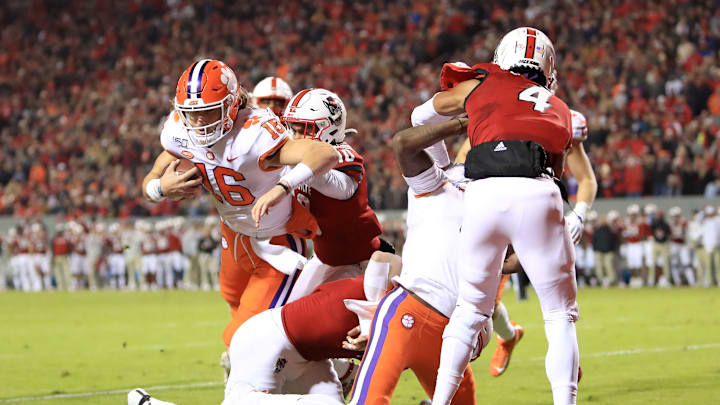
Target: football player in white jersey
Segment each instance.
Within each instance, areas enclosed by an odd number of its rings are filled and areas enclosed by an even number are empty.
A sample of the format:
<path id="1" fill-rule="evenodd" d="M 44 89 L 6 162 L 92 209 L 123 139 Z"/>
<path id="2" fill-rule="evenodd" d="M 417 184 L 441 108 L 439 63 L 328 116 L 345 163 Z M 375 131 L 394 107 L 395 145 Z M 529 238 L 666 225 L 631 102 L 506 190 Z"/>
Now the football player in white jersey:
<path id="1" fill-rule="evenodd" d="M 279 117 L 281 117 L 284 110 L 288 104 L 294 93 L 288 83 L 280 77 L 271 76 L 263 79 L 257 83 L 252 92 L 253 101 L 258 107 L 269 109 Z"/>
<path id="2" fill-rule="evenodd" d="M 234 330 L 248 318 L 266 309 L 280 306 L 285 303 L 296 278 L 305 261 L 306 245 L 298 236 L 311 237 L 317 227 L 307 210 L 292 202 L 290 191 L 308 181 L 315 175 L 321 175 L 329 171 L 337 161 L 337 154 L 332 146 L 308 140 L 293 140 L 292 135 L 271 111 L 251 106 L 248 93 L 239 85 L 232 69 L 221 61 L 204 59 L 192 64 L 181 76 L 177 86 L 173 112 L 167 118 L 161 136 L 161 142 L 165 150 L 157 158 L 153 167 L 142 183 L 146 199 L 156 202 L 164 198 L 182 199 L 195 196 L 198 184 L 203 184 L 220 215 L 223 230 L 220 279 L 221 294 L 230 306 L 233 320 L 224 333 L 223 339 L 228 346 Z M 195 166 L 179 175 L 175 173 L 181 158 L 190 160 Z M 193 179 L 199 173 L 202 179 Z"/>
<path id="3" fill-rule="evenodd" d="M 454 267 L 455 249 L 462 221 L 463 205 L 462 165 L 445 171 L 430 158 L 424 150 L 446 138 L 466 133 L 467 119 L 461 118 L 405 129 L 393 137 L 393 146 L 405 179 L 408 184 L 407 238 L 403 250 L 403 272 L 395 280 L 399 286 L 385 297 L 376 310 L 370 337 L 351 395 L 350 404 L 389 404 L 400 375 L 407 368 L 412 369 L 428 395 L 433 395 L 442 342 L 442 334 L 457 301 L 457 274 Z M 468 365 L 453 403 L 458 404 L 476 404 L 474 376 Z M 476 355 L 487 344 L 493 325 L 488 321 L 479 337 Z"/>

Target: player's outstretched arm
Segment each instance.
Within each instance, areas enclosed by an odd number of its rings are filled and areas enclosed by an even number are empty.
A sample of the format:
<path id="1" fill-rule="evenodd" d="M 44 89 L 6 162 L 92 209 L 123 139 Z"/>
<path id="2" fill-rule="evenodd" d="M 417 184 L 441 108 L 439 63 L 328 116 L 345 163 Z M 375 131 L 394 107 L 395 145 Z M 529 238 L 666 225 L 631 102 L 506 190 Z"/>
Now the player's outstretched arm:
<path id="1" fill-rule="evenodd" d="M 258 227 L 260 223 L 260 218 L 268 212 L 269 208 L 276 204 L 294 189 L 301 185 L 305 184 L 314 176 L 324 174 L 333 168 L 338 161 L 338 152 L 329 144 L 306 139 L 288 140 L 280 149 L 276 155 L 264 161 L 267 167 L 278 167 L 288 165 L 295 165 L 295 167 L 281 178 L 279 183 L 256 201 L 252 209 L 252 215 Z"/>
<path id="2" fill-rule="evenodd" d="M 566 161 L 569 169 L 578 182 L 577 201 L 573 210 L 566 218 L 572 239 L 575 244 L 579 243 L 582 236 L 583 223 L 587 212 L 593 203 L 597 192 L 597 181 L 590 162 L 581 140 L 573 140 L 572 146 L 567 156 Z"/>
<path id="3" fill-rule="evenodd" d="M 577 202 L 583 202 L 590 206 L 593 204 L 597 191 L 597 181 L 588 156 L 585 151 L 582 141 L 575 140 L 567 156 L 567 164 L 570 171 L 578 182 Z"/>
<path id="4" fill-rule="evenodd" d="M 408 128 L 396 133 L 392 140 L 392 145 L 404 176 L 409 177 L 416 176 L 432 166 L 433 162 L 424 150 L 427 147 L 434 144 L 439 141 L 449 137 L 460 135 L 466 133 L 468 118 L 457 118 L 449 121 Z"/>
<path id="5" fill-rule="evenodd" d="M 156 159 L 152 168 L 143 180 L 142 187 L 142 191 L 145 198 L 151 202 L 158 202 L 167 197 L 173 199 L 180 199 L 194 196 L 197 190 L 197 186 L 202 182 L 202 178 L 190 179 L 198 174 L 198 168 L 193 168 L 179 175 L 175 175 L 175 170 L 179 162 L 177 158 L 164 150 Z"/>
<path id="6" fill-rule="evenodd" d="M 441 115 L 453 116 L 465 113 L 465 101 L 475 88 L 482 83 L 480 80 L 472 79 L 460 83 L 452 89 L 438 93 L 433 100 L 433 106 L 436 112 Z"/>

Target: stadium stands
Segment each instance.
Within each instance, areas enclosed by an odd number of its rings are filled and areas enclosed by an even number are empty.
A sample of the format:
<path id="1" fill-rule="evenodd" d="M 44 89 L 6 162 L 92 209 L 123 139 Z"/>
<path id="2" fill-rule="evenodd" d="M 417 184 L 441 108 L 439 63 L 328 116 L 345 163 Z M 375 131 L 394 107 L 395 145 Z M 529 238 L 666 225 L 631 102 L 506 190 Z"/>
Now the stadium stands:
<path id="1" fill-rule="evenodd" d="M 0 214 L 22 216 L 57 213 L 124 217 L 176 213 L 205 214 L 210 207 L 202 200 L 181 205 L 169 202 L 152 206 L 143 201 L 138 184 L 159 147 L 159 124 L 167 112 L 177 76 L 190 61 L 203 55 L 227 60 L 247 88 L 269 73 L 285 77 L 295 89 L 313 86 L 331 88 L 347 101 L 351 126 L 360 131 L 350 142 L 368 159 L 371 202 L 376 209 L 404 208 L 405 188 L 387 143 L 394 131 L 407 126 L 411 108 L 437 91 L 440 62 L 451 60 L 488 61 L 500 34 L 511 27 L 533 24 L 552 36 L 559 54 L 559 95 L 589 118 L 589 152 L 598 175 L 601 197 L 652 195 L 717 194 L 720 166 L 717 143 L 720 126 L 720 72 L 717 67 L 720 36 L 720 12 L 711 2 L 666 1 L 661 4 L 640 1 L 542 2 L 527 8 L 523 2 L 453 0 L 445 2 L 396 1 L 367 4 L 363 2 L 321 1 L 240 3 L 216 1 L 204 5 L 171 0 L 144 2 L 76 2 L 71 13 L 65 2 L 10 2 L 1 10 L 3 48 L 0 52 L 0 158 Z"/>

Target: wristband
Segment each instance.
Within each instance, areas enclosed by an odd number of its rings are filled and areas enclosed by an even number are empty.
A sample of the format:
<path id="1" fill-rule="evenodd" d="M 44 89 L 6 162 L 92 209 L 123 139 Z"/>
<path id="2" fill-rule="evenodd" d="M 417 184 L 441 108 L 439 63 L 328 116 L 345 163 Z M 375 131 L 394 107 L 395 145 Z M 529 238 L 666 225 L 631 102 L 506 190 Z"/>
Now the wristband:
<path id="1" fill-rule="evenodd" d="M 313 177 L 313 173 L 311 169 L 305 163 L 300 163 L 283 176 L 281 177 L 280 182 L 284 182 L 291 191 L 297 188 L 297 187 L 306 183 Z"/>
<path id="2" fill-rule="evenodd" d="M 411 114 L 411 123 L 413 127 L 427 124 L 443 122 L 451 120 L 453 116 L 445 116 L 438 113 L 434 106 L 434 99 L 438 92 L 435 95 L 424 103 L 414 108 L 413 112 Z"/>
<path id="3" fill-rule="evenodd" d="M 440 141 L 424 149 L 426 153 L 430 156 L 437 165 L 438 166 L 443 169 L 449 166 L 451 162 L 444 140 L 440 140 Z"/>
<path id="4" fill-rule="evenodd" d="M 285 193 L 286 195 L 290 193 L 291 189 L 288 186 L 281 182 L 279 182 L 275 185 L 281 186 L 285 191 Z"/>
<path id="5" fill-rule="evenodd" d="M 151 180 L 147 183 L 145 191 L 147 195 L 152 202 L 158 202 L 164 199 L 165 197 L 162 192 L 161 186 L 159 177 Z"/>
<path id="6" fill-rule="evenodd" d="M 589 205 L 585 202 L 580 201 L 582 202 L 577 202 L 573 209 L 573 210 L 580 218 L 582 222 L 584 222 Z"/>

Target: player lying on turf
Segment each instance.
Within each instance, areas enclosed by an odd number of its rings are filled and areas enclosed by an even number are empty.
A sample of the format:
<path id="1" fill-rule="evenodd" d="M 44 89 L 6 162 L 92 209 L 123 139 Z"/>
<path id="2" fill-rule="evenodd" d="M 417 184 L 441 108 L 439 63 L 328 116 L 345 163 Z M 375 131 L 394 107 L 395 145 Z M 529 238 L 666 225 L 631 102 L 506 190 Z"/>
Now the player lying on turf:
<path id="1" fill-rule="evenodd" d="M 349 404 L 389 404 L 400 375 L 406 369 L 412 369 L 428 396 L 434 391 L 436 374 L 439 364 L 443 330 L 455 308 L 458 292 L 454 250 L 462 220 L 462 212 L 464 179 L 462 165 L 443 171 L 423 150 L 447 138 L 465 134 L 467 119 L 461 118 L 443 122 L 410 128 L 402 131 L 393 137 L 393 146 L 404 177 L 410 188 L 408 192 L 407 237 L 403 250 L 403 272 L 397 280 L 398 287 L 383 298 L 376 311 L 367 348 L 354 384 Z M 454 404 L 475 404 L 475 385 L 472 370 L 467 365 Z M 476 355 L 487 344 L 492 327 L 488 320 L 476 346 Z M 517 271 L 517 261 L 508 261 L 507 269 Z"/>
<path id="2" fill-rule="evenodd" d="M 319 286 L 312 294 L 279 308 L 267 310 L 249 319 L 233 335 L 229 349 L 231 371 L 226 387 L 224 405 L 296 405 L 337 405 L 344 404 L 342 386 L 329 359 L 357 357 L 363 349 L 367 337 L 361 333 L 357 314 L 349 310 L 348 306 L 372 311 L 378 301 L 392 285 L 390 279 L 401 272 L 401 261 L 398 256 L 382 252 L 374 252 L 373 260 L 388 264 L 384 272 L 330 282 Z M 139 405 L 138 394 L 135 390 L 129 393 L 128 405 Z M 152 397 L 145 405 L 157 405 Z"/>

